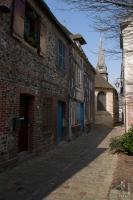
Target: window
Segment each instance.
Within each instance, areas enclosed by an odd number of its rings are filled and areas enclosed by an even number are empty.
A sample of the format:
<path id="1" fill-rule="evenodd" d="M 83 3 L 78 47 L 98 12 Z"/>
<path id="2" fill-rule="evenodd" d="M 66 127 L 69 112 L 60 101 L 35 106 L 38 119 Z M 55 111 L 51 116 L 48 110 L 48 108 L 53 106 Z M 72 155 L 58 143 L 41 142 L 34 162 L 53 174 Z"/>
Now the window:
<path id="1" fill-rule="evenodd" d="M 39 17 L 33 8 L 31 8 L 27 3 L 26 5 L 25 12 L 24 27 L 24 37 L 27 42 L 31 45 L 36 48 L 39 47 L 40 39 L 40 19 Z"/>
<path id="2" fill-rule="evenodd" d="M 100 111 L 106 111 L 106 94 L 103 92 L 99 92 L 97 99 L 97 110 Z"/>
<path id="3" fill-rule="evenodd" d="M 82 71 L 80 70 L 79 74 L 80 73 L 79 85 L 82 86 Z"/>
<path id="4" fill-rule="evenodd" d="M 65 47 L 64 43 L 60 40 L 58 40 L 58 66 L 63 72 L 65 69 Z"/>
<path id="5" fill-rule="evenodd" d="M 82 79 L 82 72 L 80 68 L 79 68 L 77 64 L 76 71 L 76 76 L 77 84 L 75 84 L 79 87 L 83 86 L 82 85 L 83 80 Z"/>
<path id="6" fill-rule="evenodd" d="M 72 125 L 73 125 L 77 124 L 76 117 L 76 103 L 74 102 L 72 102 L 71 111 L 71 121 Z"/>
<path id="7" fill-rule="evenodd" d="M 79 87 L 80 85 L 80 70 L 81 69 L 77 68 L 77 77 L 78 83 L 77 81 Z"/>

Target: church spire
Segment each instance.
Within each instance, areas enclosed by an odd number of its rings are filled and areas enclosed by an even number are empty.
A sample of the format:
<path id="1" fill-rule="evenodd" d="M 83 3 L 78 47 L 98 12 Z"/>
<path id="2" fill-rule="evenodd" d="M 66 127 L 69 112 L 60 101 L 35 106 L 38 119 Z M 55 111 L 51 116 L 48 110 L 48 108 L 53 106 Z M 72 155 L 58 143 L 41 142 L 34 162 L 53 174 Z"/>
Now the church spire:
<path id="1" fill-rule="evenodd" d="M 99 73 L 107 80 L 108 80 L 107 66 L 106 65 L 105 60 L 105 56 L 104 52 L 103 43 L 102 39 L 100 39 L 100 43 L 99 50 L 98 60 L 97 67 L 96 68 Z"/>

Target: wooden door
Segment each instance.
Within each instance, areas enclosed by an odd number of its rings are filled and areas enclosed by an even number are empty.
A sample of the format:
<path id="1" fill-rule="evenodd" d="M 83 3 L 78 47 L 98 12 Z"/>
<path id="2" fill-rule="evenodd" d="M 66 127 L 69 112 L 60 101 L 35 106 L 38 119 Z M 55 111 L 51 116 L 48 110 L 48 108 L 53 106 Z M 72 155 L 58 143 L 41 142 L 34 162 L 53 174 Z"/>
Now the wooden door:
<path id="1" fill-rule="evenodd" d="M 20 98 L 20 116 L 19 114 L 20 120 L 20 126 L 18 140 L 18 148 L 19 152 L 28 151 L 29 135 L 28 127 L 29 121 L 29 115 L 30 101 L 30 97 L 26 95 L 21 95 Z"/>

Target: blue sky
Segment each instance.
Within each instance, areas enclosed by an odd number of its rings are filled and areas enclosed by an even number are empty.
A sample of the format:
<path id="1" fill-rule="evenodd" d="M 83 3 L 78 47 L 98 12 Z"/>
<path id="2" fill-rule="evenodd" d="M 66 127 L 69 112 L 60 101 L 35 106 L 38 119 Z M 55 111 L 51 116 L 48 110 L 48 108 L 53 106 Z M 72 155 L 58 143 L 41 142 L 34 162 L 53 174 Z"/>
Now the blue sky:
<path id="1" fill-rule="evenodd" d="M 106 34 L 105 36 L 100 33 L 96 32 L 93 28 L 93 24 L 89 18 L 89 14 L 87 15 L 86 13 L 73 11 L 71 9 L 70 10 L 68 5 L 63 2 L 63 0 L 45 0 L 46 4 L 47 3 L 51 10 L 60 22 L 66 26 L 72 33 L 80 33 L 85 39 L 87 43 L 83 48 L 88 58 L 94 67 L 96 66 L 98 58 L 98 51 L 100 39 L 101 35 L 104 40 L 104 47 L 105 49 L 116 48 L 116 45 L 120 45 L 112 41 L 113 40 L 105 39 Z M 116 78 L 120 77 L 121 58 L 117 58 L 116 60 L 116 56 L 110 56 L 106 55 L 106 64 L 108 68 L 109 77 L 109 81 L 114 85 Z"/>

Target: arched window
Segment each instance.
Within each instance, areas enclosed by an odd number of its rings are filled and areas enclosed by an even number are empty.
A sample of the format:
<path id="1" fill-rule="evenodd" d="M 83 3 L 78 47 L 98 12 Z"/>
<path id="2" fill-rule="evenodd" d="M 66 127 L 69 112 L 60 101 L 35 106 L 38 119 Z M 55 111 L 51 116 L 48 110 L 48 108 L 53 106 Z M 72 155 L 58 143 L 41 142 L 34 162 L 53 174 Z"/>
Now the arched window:
<path id="1" fill-rule="evenodd" d="M 106 94 L 102 91 L 98 93 L 97 100 L 97 110 L 100 111 L 106 111 Z"/>

